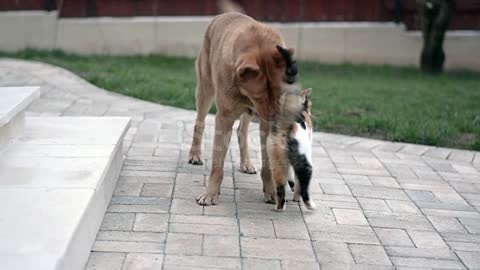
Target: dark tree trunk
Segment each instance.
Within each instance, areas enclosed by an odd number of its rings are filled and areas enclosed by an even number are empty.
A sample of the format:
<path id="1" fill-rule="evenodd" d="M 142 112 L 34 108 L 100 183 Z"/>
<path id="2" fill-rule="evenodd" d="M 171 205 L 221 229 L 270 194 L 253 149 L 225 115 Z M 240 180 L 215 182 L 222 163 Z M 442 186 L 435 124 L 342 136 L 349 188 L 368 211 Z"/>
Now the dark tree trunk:
<path id="1" fill-rule="evenodd" d="M 455 0 L 417 0 L 417 7 L 419 16 L 421 21 L 421 25 L 423 40 L 423 47 L 420 59 L 420 66 L 423 71 L 434 73 L 438 73 L 442 72 L 445 59 L 445 54 L 443 48 L 443 43 L 446 31 L 448 27 L 450 20 L 454 13 L 455 9 Z"/>

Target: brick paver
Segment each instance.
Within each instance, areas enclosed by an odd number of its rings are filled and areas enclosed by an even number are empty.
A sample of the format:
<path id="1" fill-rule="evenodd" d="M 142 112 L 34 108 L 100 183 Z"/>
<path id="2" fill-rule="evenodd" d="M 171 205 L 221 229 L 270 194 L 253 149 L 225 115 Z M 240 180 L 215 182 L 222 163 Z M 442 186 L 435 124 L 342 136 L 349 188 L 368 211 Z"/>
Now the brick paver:
<path id="1" fill-rule="evenodd" d="M 198 206 L 194 199 L 205 185 L 209 169 L 213 129 L 213 117 L 208 115 L 204 145 L 205 166 L 192 166 L 186 162 L 193 129 L 195 112 L 146 102 L 108 92 L 91 85 L 69 72 L 59 68 L 43 64 L 4 59 L 0 63 L 0 86 L 41 85 L 42 97 L 29 108 L 28 115 L 83 116 L 132 116 L 133 122 L 124 142 L 126 159 L 119 180 L 86 269 L 321 269 L 480 269 L 480 153 L 475 152 L 389 142 L 316 132 L 314 136 L 314 180 L 310 189 L 318 207 L 314 213 L 289 200 L 286 213 L 271 212 L 272 206 L 263 203 L 260 176 L 239 173 L 239 149 L 234 138 L 227 158 L 220 205 L 207 207 Z M 258 128 L 254 123 L 250 132 L 251 157 L 258 169 L 260 157 Z"/>

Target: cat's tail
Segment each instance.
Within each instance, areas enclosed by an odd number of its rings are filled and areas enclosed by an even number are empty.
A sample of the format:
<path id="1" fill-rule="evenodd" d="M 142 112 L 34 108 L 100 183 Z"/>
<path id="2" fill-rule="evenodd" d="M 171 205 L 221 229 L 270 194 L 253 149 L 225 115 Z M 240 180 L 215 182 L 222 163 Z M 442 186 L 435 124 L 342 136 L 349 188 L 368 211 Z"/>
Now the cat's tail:
<path id="1" fill-rule="evenodd" d="M 237 3 L 231 0 L 218 0 L 217 2 L 217 6 L 219 10 L 220 13 L 235 12 L 246 14 L 243 8 Z"/>

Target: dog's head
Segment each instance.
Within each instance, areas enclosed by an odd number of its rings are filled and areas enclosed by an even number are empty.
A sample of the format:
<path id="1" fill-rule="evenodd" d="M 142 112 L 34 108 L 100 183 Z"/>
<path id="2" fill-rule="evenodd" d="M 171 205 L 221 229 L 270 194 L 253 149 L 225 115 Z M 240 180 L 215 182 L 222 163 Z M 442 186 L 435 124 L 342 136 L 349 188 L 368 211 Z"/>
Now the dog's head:
<path id="1" fill-rule="evenodd" d="M 296 87 L 297 73 L 297 66 L 293 59 L 294 49 L 287 49 L 277 45 L 276 48 L 245 53 L 238 58 L 235 69 L 236 82 L 240 89 L 241 93 L 249 99 L 253 105 L 255 110 L 260 117 L 266 121 L 270 121 L 274 115 L 278 113 L 280 108 L 280 97 L 292 87 Z"/>

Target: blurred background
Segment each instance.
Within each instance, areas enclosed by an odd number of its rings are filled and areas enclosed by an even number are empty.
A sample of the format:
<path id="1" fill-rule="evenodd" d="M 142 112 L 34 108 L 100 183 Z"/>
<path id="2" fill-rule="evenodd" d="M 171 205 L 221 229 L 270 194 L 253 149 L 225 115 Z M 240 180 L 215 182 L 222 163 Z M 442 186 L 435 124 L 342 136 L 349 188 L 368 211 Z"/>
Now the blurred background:
<path id="1" fill-rule="evenodd" d="M 212 16 L 221 13 L 216 0 L 14 0 L 1 0 L 0 12 L 0 35 L 5 38 L 0 39 L 0 51 L 14 51 L 27 48 L 54 49 L 86 54 L 96 53 L 119 54 L 161 54 L 194 57 L 200 46 L 205 29 Z M 297 49 L 297 58 L 330 63 L 363 63 L 405 65 L 418 65 L 422 43 L 419 17 L 415 0 L 239 0 L 233 2 L 255 19 L 275 24 L 284 35 L 288 45 Z M 446 36 L 445 49 L 447 55 L 446 68 L 469 69 L 480 70 L 480 57 L 473 58 L 480 44 L 480 0 L 457 0 L 455 12 L 448 25 L 448 30 L 455 30 Z M 443 0 L 430 0 L 435 3 Z"/>
<path id="2" fill-rule="evenodd" d="M 415 10 L 416 6 L 415 0 L 238 0 L 237 3 L 251 16 L 259 20 L 274 22 L 311 22 L 324 21 L 375 22 L 398 21 L 404 23 L 408 29 L 418 29 L 419 25 Z M 81 17 L 98 17 L 107 16 L 118 17 L 141 16 L 201 16 L 218 14 L 217 0 L 86 0 L 1 0 L 0 5 L 0 10 L 4 11 L 25 10 L 59 10 L 59 16 L 64 18 Z M 480 0 L 457 0 L 456 14 L 450 25 L 450 29 L 475 30 L 480 30 Z"/>

